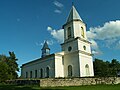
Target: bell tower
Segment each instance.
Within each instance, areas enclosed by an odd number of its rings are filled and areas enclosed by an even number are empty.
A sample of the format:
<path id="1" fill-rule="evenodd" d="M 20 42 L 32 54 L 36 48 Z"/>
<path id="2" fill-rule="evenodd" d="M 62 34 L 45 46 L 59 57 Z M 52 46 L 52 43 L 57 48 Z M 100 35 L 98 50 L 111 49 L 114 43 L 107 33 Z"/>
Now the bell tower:
<path id="1" fill-rule="evenodd" d="M 74 74 L 70 76 L 79 77 L 94 76 L 93 68 L 93 64 L 91 50 L 90 44 L 92 44 L 87 40 L 86 31 L 86 26 L 85 24 L 78 13 L 76 9 L 73 4 L 66 22 L 63 26 L 64 32 L 64 42 L 62 45 L 61 43 L 62 51 L 66 52 L 65 53 L 64 57 L 65 71 L 66 72 L 65 75 L 67 78 L 69 71 L 68 68 L 67 70 L 68 66 L 71 66 L 72 74 Z"/>
<path id="2" fill-rule="evenodd" d="M 74 38 L 78 37 L 82 38 L 86 40 L 87 39 L 86 34 L 86 27 L 84 22 L 83 22 L 76 9 L 73 5 L 72 8 L 70 11 L 66 24 L 63 25 L 64 33 L 64 38 L 65 42 L 68 41 L 70 41 L 68 40 Z"/>

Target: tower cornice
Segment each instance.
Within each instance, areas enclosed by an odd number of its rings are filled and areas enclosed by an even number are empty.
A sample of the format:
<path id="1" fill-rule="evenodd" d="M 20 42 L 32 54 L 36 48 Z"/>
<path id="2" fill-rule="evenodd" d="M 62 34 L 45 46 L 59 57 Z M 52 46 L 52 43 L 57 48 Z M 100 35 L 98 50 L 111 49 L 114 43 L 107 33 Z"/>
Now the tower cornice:
<path id="1" fill-rule="evenodd" d="M 84 54 L 89 56 L 93 56 L 93 54 L 80 50 L 75 50 L 77 51 L 69 52 L 65 52 L 64 56 L 65 55 L 69 54 L 73 54 L 77 53 Z"/>
<path id="2" fill-rule="evenodd" d="M 69 43 L 75 40 L 79 40 L 78 39 L 82 41 L 87 43 L 92 44 L 92 43 L 87 40 L 83 39 L 79 37 L 75 38 L 71 38 L 73 39 L 66 41 L 63 43 L 61 45 Z"/>
<path id="3" fill-rule="evenodd" d="M 69 24 L 74 22 L 74 21 L 83 23 L 86 27 L 86 24 L 82 21 L 79 19 L 75 19 L 73 20 L 69 21 L 71 22 L 66 22 L 62 27 L 64 30 L 64 26 L 68 25 Z"/>

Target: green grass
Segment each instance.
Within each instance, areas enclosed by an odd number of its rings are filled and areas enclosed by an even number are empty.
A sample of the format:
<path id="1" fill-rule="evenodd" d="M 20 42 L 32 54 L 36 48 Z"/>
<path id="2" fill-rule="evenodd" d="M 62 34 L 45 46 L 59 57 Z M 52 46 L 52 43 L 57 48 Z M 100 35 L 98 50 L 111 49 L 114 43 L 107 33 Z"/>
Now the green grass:
<path id="1" fill-rule="evenodd" d="M 41 88 L 38 86 L 23 86 L 9 85 L 0 85 L 0 90 L 57 90 L 55 89 L 60 90 L 120 90 L 120 84 L 116 85 L 99 85 L 85 86 L 79 86 L 65 87 L 53 87 Z"/>

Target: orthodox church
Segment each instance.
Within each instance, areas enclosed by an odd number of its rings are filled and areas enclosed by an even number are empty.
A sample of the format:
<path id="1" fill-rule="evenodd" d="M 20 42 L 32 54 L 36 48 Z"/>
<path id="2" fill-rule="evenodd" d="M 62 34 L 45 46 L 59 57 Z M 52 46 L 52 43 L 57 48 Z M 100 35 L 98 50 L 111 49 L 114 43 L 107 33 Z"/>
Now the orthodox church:
<path id="1" fill-rule="evenodd" d="M 48 42 L 45 42 L 42 49 L 41 48 L 42 52 L 41 58 L 39 58 L 30 62 L 26 63 L 21 66 L 21 77 L 24 78 L 51 78 L 68 77 L 90 77 L 94 76 L 93 63 L 93 59 L 92 57 L 90 44 L 92 44 L 87 40 L 86 31 L 86 26 L 85 24 L 79 15 L 75 7 L 73 5 L 72 7 L 69 14 L 66 22 L 63 26 L 64 32 L 64 41 L 61 45 L 62 51 L 57 53 L 51 54 L 50 53 L 50 49 L 47 43 Z"/>

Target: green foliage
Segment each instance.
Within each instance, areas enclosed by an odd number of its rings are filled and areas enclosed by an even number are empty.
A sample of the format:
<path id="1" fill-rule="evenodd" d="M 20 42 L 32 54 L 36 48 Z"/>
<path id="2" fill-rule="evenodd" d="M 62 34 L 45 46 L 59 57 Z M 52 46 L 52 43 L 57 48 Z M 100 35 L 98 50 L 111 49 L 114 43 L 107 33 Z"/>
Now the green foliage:
<path id="1" fill-rule="evenodd" d="M 120 62 L 115 59 L 114 58 L 111 62 L 107 61 L 104 61 L 99 59 L 95 59 L 94 63 L 93 61 L 94 66 L 94 70 L 95 76 L 102 77 L 114 76 L 112 77 L 117 76 L 117 74 L 120 70 Z"/>
<path id="2" fill-rule="evenodd" d="M 7 64 L 4 62 L 0 62 L 0 81 L 2 82 L 6 80 L 7 78 L 8 80 L 8 68 L 9 68 Z"/>
<path id="3" fill-rule="evenodd" d="M 10 57 L 9 55 L 8 57 L 4 55 L 0 55 L 0 82 L 4 82 L 6 80 L 16 79 L 18 77 L 17 72 L 18 71 L 19 71 L 18 65 L 17 62 L 18 58 L 17 60 L 16 57 L 14 53 L 15 52 L 9 52 Z"/>

